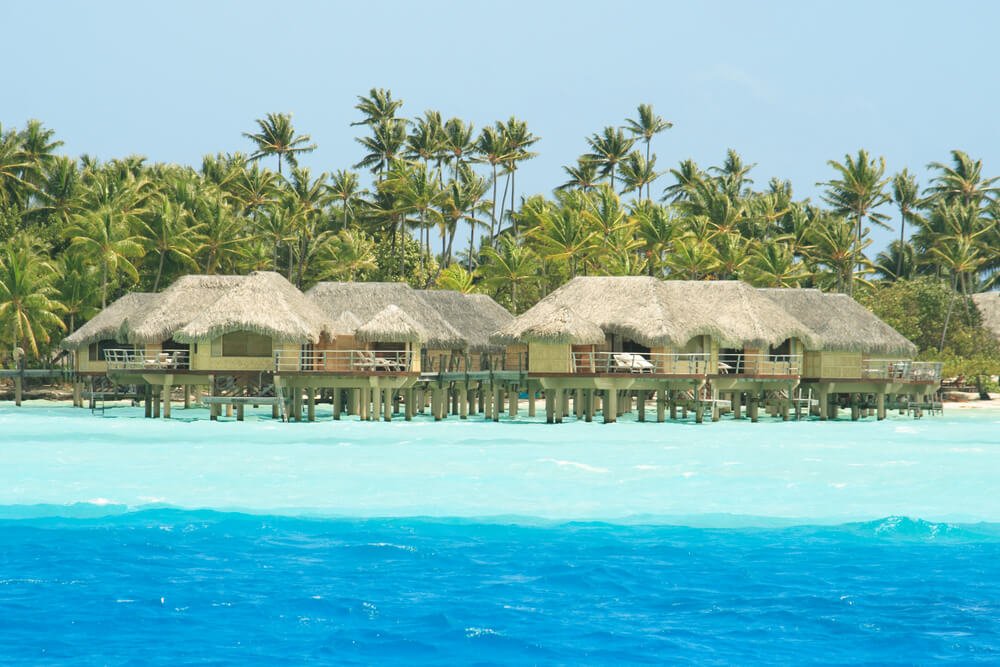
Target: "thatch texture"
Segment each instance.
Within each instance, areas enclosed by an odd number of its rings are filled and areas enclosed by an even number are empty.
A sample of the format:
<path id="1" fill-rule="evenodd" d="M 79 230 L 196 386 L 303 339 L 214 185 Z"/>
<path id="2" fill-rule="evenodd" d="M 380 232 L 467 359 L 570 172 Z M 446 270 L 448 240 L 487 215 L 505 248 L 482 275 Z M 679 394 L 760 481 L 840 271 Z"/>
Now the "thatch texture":
<path id="1" fill-rule="evenodd" d="M 355 338 L 362 342 L 397 343 L 415 343 L 425 341 L 428 333 L 419 324 L 404 311 L 396 305 L 388 305 L 355 330 Z"/>
<path id="2" fill-rule="evenodd" d="M 569 308 L 582 318 L 596 324 L 606 333 L 619 335 L 649 347 L 669 346 L 682 347 L 696 336 L 709 335 L 725 347 L 776 345 L 791 337 L 800 338 L 809 347 L 815 343 L 812 331 L 793 316 L 744 283 L 737 281 L 662 281 L 652 277 L 630 276 L 626 277 L 578 277 L 563 285 L 511 323 L 494 334 L 492 341 L 499 343 L 523 342 L 523 331 L 540 325 L 562 307 Z"/>
<path id="3" fill-rule="evenodd" d="M 67 350 L 77 350 L 88 346 L 92 343 L 104 340 L 116 340 L 121 328 L 133 319 L 140 313 L 151 308 L 159 294 L 135 292 L 124 296 L 110 304 L 91 319 L 62 341 L 61 347 Z"/>
<path id="4" fill-rule="evenodd" d="M 245 279 L 241 276 L 191 275 L 180 278 L 132 318 L 123 326 L 121 336 L 129 342 L 138 344 L 159 343 L 166 340 L 197 317 L 225 294 Z"/>
<path id="5" fill-rule="evenodd" d="M 915 345 L 852 298 L 844 294 L 826 293 L 813 289 L 770 288 L 758 290 L 763 295 L 788 312 L 794 313 L 797 318 L 812 330 L 818 346 L 814 348 L 829 351 L 841 351 L 862 352 L 868 354 L 903 355 L 914 356 L 918 350 Z"/>
<path id="6" fill-rule="evenodd" d="M 341 335 L 348 336 L 353 335 L 362 324 L 361 320 L 351 311 L 345 311 L 331 323 L 330 336 L 337 336 Z"/>
<path id="7" fill-rule="evenodd" d="M 973 301 L 983 317 L 983 326 L 991 332 L 1000 341 L 1000 292 L 986 292 L 973 295 Z"/>
<path id="8" fill-rule="evenodd" d="M 422 341 L 429 349 L 452 350 L 463 350 L 467 348 L 466 339 L 425 301 L 418 292 L 405 283 L 321 282 L 306 292 L 306 296 L 313 300 L 324 312 L 328 318 L 335 321 L 345 310 L 354 313 L 362 322 L 367 323 L 378 313 L 390 305 L 395 305 L 417 324 L 423 333 Z"/>
<path id="9" fill-rule="evenodd" d="M 457 331 L 466 341 L 468 350 L 473 353 L 494 352 L 500 351 L 503 347 L 491 343 L 489 338 L 492 333 L 513 321 L 514 316 L 490 297 L 483 294 L 463 294 L 457 291 L 441 290 L 427 290 L 418 292 L 425 302 Z"/>
<path id="10" fill-rule="evenodd" d="M 568 307 L 560 307 L 548 315 L 524 329 L 521 333 L 520 339 L 524 342 L 563 344 L 595 345 L 604 343 L 606 338 L 604 331 L 596 324 L 582 317 Z"/>
<path id="11" fill-rule="evenodd" d="M 183 343 L 206 342 L 232 332 L 245 331 L 269 337 L 278 343 L 318 343 L 322 335 L 331 333 L 332 324 L 321 309 L 280 274 L 269 271 L 252 272 L 230 289 L 226 290 L 211 304 L 184 326 L 173 334 L 174 339 Z"/>

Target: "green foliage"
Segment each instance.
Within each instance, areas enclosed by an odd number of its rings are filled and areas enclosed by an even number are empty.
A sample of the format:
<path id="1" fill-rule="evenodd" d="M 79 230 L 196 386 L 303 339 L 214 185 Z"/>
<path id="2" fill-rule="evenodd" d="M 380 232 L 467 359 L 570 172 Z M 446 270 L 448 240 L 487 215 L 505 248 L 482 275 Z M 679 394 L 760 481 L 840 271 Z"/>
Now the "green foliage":
<path id="1" fill-rule="evenodd" d="M 959 356 L 969 358 L 982 354 L 995 354 L 997 346 L 990 333 L 983 328 L 980 314 L 970 299 L 953 291 L 946 282 L 930 277 L 882 283 L 857 295 L 859 301 L 904 336 L 916 344 L 921 354 L 937 357 L 946 320 L 948 324 L 942 352 L 944 358 Z"/>

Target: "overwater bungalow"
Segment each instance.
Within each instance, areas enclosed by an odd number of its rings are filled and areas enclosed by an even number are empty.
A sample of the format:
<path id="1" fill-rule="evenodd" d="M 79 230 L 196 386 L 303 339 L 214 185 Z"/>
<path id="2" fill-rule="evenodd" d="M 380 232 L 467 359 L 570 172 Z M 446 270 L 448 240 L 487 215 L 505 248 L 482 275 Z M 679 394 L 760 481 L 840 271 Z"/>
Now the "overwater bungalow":
<path id="1" fill-rule="evenodd" d="M 723 406 L 719 391 L 747 393 L 751 417 L 755 420 L 758 402 L 768 399 L 790 405 L 792 391 L 797 387 L 803 348 L 814 344 L 812 331 L 789 313 L 740 281 L 664 281 L 649 277 L 579 277 L 562 286 L 494 335 L 494 342 L 526 344 L 528 352 L 528 379 L 539 383 L 546 392 L 548 419 L 558 422 L 567 411 L 569 396 L 574 397 L 576 415 L 592 420 L 598 401 L 603 401 L 603 418 L 608 423 L 630 408 L 632 400 L 638 399 L 639 419 L 645 419 L 645 398 L 655 392 L 657 399 L 657 419 L 662 421 L 668 405 L 673 416 L 678 408 L 695 410 L 699 422 L 705 409 L 710 409 L 715 420 Z"/>
<path id="2" fill-rule="evenodd" d="M 814 343 L 803 352 L 800 389 L 816 397 L 816 413 L 824 420 L 842 404 L 849 405 L 856 420 L 873 402 L 877 418 L 885 418 L 887 399 L 894 403 L 925 404 L 940 386 L 941 363 L 932 362 L 915 362 L 916 346 L 849 296 L 843 294 L 825 293 L 815 289 L 760 289 L 760 293 L 785 310 L 792 313 L 811 330 Z"/>
<path id="3" fill-rule="evenodd" d="M 91 319 L 64 339 L 61 344 L 63 349 L 73 352 L 72 364 L 75 376 L 73 384 L 73 397 L 74 405 L 81 405 L 83 383 L 92 383 L 93 379 L 107 376 L 108 366 L 106 355 L 107 351 L 120 349 L 127 345 L 124 334 L 129 322 L 134 321 L 139 314 L 149 309 L 160 295 L 152 293 L 135 292 L 125 295 L 110 304 Z"/>

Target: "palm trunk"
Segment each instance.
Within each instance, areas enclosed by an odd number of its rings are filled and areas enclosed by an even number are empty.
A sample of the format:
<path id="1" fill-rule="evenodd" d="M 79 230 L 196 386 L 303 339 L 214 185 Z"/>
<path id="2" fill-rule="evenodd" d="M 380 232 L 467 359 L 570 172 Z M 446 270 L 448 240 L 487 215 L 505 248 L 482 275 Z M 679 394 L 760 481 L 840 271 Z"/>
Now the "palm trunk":
<path id="1" fill-rule="evenodd" d="M 512 168 L 511 175 L 511 187 L 510 210 L 512 225 L 511 224 L 513 236 L 517 238 L 517 227 L 516 218 L 514 217 L 515 203 L 515 176 L 516 168 Z"/>
<path id="2" fill-rule="evenodd" d="M 102 261 L 102 309 L 106 308 L 107 284 L 108 279 L 107 274 L 107 263 Z"/>
<path id="3" fill-rule="evenodd" d="M 162 275 L 163 266 L 164 266 L 165 253 L 161 251 L 159 261 L 158 268 L 155 279 L 153 288 L 153 292 L 157 292 L 159 283 Z"/>
<path id="4" fill-rule="evenodd" d="M 952 285 L 952 293 L 942 331 L 942 334 L 939 346 L 939 355 L 943 350 L 943 349 L 950 320 L 953 310 L 955 299 L 957 295 L 956 288 L 956 281 L 953 276 Z"/>
<path id="5" fill-rule="evenodd" d="M 651 137 L 646 137 L 646 164 L 648 168 L 650 157 L 650 151 Z M 647 199 L 651 199 L 651 181 L 646 183 L 647 195 Z M 640 187 L 640 199 L 642 195 Z"/>
<path id="6" fill-rule="evenodd" d="M 901 274 L 903 259 L 904 241 L 905 219 L 905 213 L 901 211 L 901 218 L 900 241 L 898 252 L 896 275 L 895 277 L 898 282 L 901 278 Z"/>
<path id="7" fill-rule="evenodd" d="M 496 208 L 497 200 L 496 196 L 497 192 L 497 167 L 496 163 L 492 163 L 493 173 L 493 192 L 492 203 L 491 222 L 489 239 L 491 248 L 493 244 L 494 232 L 497 222 L 496 213 Z"/>
<path id="8" fill-rule="evenodd" d="M 506 179 L 503 194 L 501 198 L 501 206 L 500 215 L 498 220 L 496 233 L 491 238 L 491 247 L 495 247 L 495 238 L 498 236 L 502 229 L 502 221 L 505 211 L 507 194 L 510 184 L 512 172 L 509 172 Z"/>
<path id="9" fill-rule="evenodd" d="M 473 270 L 473 256 L 474 242 L 475 230 L 474 223 L 471 219 L 469 222 L 470 234 L 470 240 L 468 250 L 468 271 L 471 273 Z"/>

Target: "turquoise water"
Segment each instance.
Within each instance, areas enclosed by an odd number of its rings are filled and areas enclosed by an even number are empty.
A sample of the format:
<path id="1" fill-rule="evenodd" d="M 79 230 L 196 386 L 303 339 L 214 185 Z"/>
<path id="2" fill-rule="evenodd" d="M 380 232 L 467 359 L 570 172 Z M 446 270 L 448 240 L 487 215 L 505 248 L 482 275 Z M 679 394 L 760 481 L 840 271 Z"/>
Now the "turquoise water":
<path id="1" fill-rule="evenodd" d="M 136 408 L 114 408 L 101 417 L 73 408 L 0 405 L 0 663 L 144 664 L 305 662 L 368 663 L 516 662 L 593 664 L 680 661 L 710 663 L 998 661 L 1000 651 L 1000 413 L 983 411 L 880 422 L 779 422 L 565 424 L 414 421 L 372 424 L 353 421 L 282 424 L 265 419 L 211 423 L 205 410 L 176 410 L 174 420 L 143 420 Z"/>

